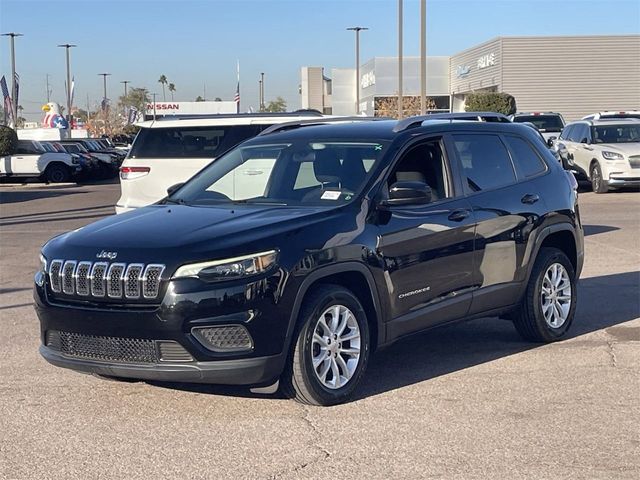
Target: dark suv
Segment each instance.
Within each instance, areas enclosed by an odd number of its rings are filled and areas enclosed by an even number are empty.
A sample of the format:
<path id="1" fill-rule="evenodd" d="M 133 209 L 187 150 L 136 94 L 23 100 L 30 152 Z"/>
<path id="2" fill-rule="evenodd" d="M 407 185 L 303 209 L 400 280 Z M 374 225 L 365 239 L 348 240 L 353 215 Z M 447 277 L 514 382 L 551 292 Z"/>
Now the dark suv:
<path id="1" fill-rule="evenodd" d="M 54 365 L 106 376 L 172 381 L 270 386 L 279 381 L 283 392 L 305 403 L 327 405 L 349 400 L 362 377 L 372 352 L 410 334 L 458 320 L 499 315 L 510 318 L 525 339 L 538 342 L 556 341 L 566 335 L 576 309 L 576 284 L 583 262 L 583 236 L 574 177 L 562 168 L 530 127 L 506 123 L 435 120 L 419 117 L 398 121 L 304 122 L 274 126 L 217 159 L 159 203 L 118 216 L 112 216 L 50 240 L 42 249 L 41 268 L 35 277 L 35 305 L 41 324 L 41 355 Z"/>

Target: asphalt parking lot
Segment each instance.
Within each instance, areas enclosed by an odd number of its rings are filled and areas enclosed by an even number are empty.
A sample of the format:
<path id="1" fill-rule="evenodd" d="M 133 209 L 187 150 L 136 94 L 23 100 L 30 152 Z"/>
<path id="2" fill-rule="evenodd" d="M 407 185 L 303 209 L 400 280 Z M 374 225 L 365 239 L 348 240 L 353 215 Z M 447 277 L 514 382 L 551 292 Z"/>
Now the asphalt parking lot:
<path id="1" fill-rule="evenodd" d="M 31 285 L 40 246 L 52 236 L 111 214 L 120 187 L 114 183 L 85 186 L 0 186 L 0 477 L 9 479 L 64 478 L 256 478 L 260 479 L 345 478 L 506 478 L 640 479 L 640 193 L 636 191 L 600 195 L 581 193 L 581 211 L 586 233 L 586 261 L 580 283 L 578 313 L 568 341 L 543 346 L 521 342 L 510 322 L 497 319 L 482 319 L 434 330 L 399 343 L 373 357 L 358 401 L 331 408 L 306 407 L 277 397 L 255 395 L 243 390 L 204 386 L 111 382 L 50 366 L 38 355 L 39 329 L 32 303 Z"/>

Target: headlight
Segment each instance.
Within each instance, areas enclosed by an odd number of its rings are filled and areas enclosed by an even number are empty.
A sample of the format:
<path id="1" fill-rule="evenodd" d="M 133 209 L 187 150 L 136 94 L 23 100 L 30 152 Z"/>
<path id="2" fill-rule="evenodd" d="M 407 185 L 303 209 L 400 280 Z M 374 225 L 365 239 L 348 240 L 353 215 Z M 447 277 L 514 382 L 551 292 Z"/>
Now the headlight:
<path id="1" fill-rule="evenodd" d="M 267 270 L 275 264 L 278 253 L 274 250 L 270 251 L 264 252 L 233 258 L 184 265 L 178 268 L 173 278 L 197 277 L 205 281 L 215 282 L 216 281 L 233 280 L 258 274 Z"/>
<path id="2" fill-rule="evenodd" d="M 40 271 L 44 273 L 46 273 L 47 267 L 47 261 L 43 254 L 41 252 L 39 256 L 40 264 Z"/>
<path id="3" fill-rule="evenodd" d="M 72 164 L 79 164 L 80 162 L 81 161 L 77 158 L 73 157 L 72 160 Z"/>
<path id="4" fill-rule="evenodd" d="M 602 151 L 602 156 L 607 160 L 623 160 L 624 156 L 620 154 L 615 152 L 606 151 Z"/>

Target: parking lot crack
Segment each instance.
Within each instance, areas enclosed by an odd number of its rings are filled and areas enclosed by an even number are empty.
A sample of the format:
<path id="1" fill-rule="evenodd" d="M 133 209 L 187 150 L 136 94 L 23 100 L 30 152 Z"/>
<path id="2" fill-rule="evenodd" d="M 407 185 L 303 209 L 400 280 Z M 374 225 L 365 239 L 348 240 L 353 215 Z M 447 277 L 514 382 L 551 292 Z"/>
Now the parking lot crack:
<path id="1" fill-rule="evenodd" d="M 617 367 L 617 359 L 614 348 L 614 342 L 610 341 L 607 341 L 608 351 L 609 354 L 611 358 L 612 365 L 613 367 Z"/>
<path id="2" fill-rule="evenodd" d="M 321 433 L 316 425 L 310 417 L 310 412 L 308 407 L 304 405 L 301 405 L 302 411 L 301 419 L 310 429 L 312 434 L 312 438 L 308 445 L 308 446 L 317 451 L 317 454 L 310 460 L 295 466 L 288 468 L 270 476 L 269 479 L 274 480 L 281 478 L 287 474 L 294 474 L 310 466 L 328 459 L 332 454 L 316 440 L 321 437 Z"/>

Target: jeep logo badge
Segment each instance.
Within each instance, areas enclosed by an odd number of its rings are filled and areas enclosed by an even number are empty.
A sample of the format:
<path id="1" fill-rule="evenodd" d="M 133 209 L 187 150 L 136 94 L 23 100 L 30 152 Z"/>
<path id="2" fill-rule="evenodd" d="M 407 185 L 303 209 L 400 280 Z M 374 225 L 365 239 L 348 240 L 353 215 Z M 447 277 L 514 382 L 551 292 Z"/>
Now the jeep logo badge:
<path id="1" fill-rule="evenodd" d="M 102 259 L 107 259 L 112 260 L 116 259 L 117 255 L 117 252 L 111 252 L 103 250 L 95 256 L 97 257 L 95 258 Z"/>

